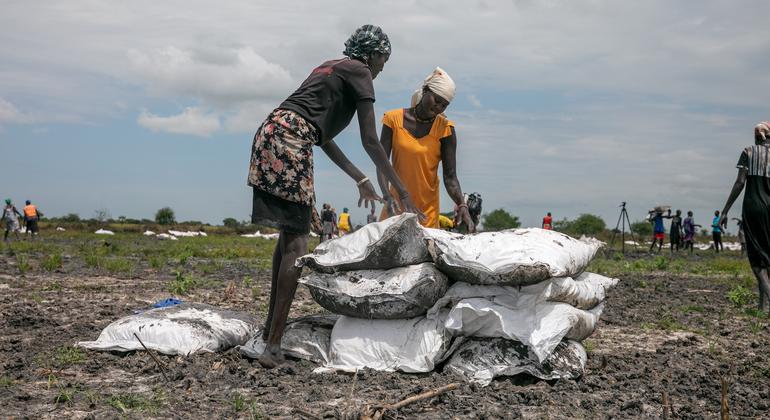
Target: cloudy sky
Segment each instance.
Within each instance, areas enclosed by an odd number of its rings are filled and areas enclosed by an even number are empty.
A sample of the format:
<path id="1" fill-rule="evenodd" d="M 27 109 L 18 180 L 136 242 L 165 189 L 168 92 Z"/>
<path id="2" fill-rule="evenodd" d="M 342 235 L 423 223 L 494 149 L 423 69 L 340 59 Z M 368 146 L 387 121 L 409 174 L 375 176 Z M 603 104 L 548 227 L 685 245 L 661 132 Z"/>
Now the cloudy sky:
<path id="1" fill-rule="evenodd" d="M 708 222 L 714 209 L 722 207 L 736 174 L 735 164 L 742 148 L 752 143 L 753 124 L 770 118 L 766 96 L 770 90 L 770 4 L 762 1 L 677 1 L 543 0 L 442 2 L 438 1 L 255 1 L 46 1 L 5 2 L 0 18 L 0 194 L 18 202 L 30 197 L 51 217 L 72 212 L 91 218 L 95 209 L 107 208 L 112 216 L 151 217 L 160 206 L 172 206 L 180 219 L 220 223 L 224 217 L 249 218 L 250 192 L 245 183 L 252 135 L 265 116 L 300 84 L 312 68 L 324 60 L 340 57 L 345 38 L 365 22 L 381 25 L 391 38 L 394 54 L 375 83 L 377 113 L 404 106 L 421 79 L 438 64 L 452 75 L 458 86 L 457 97 L 446 113 L 457 123 L 459 174 L 463 190 L 482 193 L 485 211 L 503 207 L 534 227 L 547 210 L 559 219 L 586 213 L 599 214 L 614 227 L 620 201 L 628 201 L 632 220 L 642 219 L 646 210 L 657 203 L 695 211 L 698 223 Z M 356 186 L 317 149 L 316 172 L 318 200 L 352 208 L 353 221 L 362 221 L 366 211 L 356 209 Z M 336 140 L 359 166 L 373 178 L 373 165 L 362 150 L 355 122 Z M 449 197 L 443 194 L 443 208 L 450 209 Z"/>

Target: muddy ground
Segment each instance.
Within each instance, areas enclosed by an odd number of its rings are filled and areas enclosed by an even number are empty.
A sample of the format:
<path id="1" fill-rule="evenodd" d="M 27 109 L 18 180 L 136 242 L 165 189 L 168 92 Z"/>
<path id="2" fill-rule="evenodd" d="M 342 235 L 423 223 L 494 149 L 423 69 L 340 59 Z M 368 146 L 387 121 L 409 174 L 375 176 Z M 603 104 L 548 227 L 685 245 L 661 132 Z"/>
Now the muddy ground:
<path id="1" fill-rule="evenodd" d="M 461 380 L 444 373 L 410 374 L 363 371 L 357 375 L 313 374 L 314 364 L 297 360 L 275 370 L 263 370 L 257 363 L 241 358 L 237 351 L 181 357 L 159 356 L 169 369 L 170 383 L 165 381 L 154 361 L 144 351 L 122 355 L 78 350 L 71 346 L 78 341 L 95 339 L 108 323 L 169 296 L 169 285 L 179 267 L 153 268 L 139 260 L 129 275 L 109 275 L 82 262 L 67 242 L 58 241 L 64 252 L 62 266 L 50 272 L 33 266 L 23 275 L 19 275 L 19 259 L 6 249 L 0 257 L 0 416 L 12 418 L 141 418 L 304 418 L 306 412 L 322 418 L 360 412 L 366 404 L 392 403 L 421 392 Z M 619 286 L 611 292 L 598 330 L 585 343 L 589 356 L 586 374 L 578 380 L 540 381 L 525 377 L 497 380 L 485 388 L 464 384 L 457 390 L 389 413 L 389 418 L 631 418 L 660 417 L 663 413 L 662 395 L 666 394 L 675 418 L 715 418 L 719 417 L 721 377 L 729 384 L 728 402 L 734 418 L 764 418 L 770 417 L 770 330 L 767 317 L 748 314 L 725 297 L 736 281 L 737 274 L 699 274 L 644 270 L 622 274 Z M 237 258 L 218 263 L 217 270 L 206 269 L 209 282 L 190 291 L 181 299 L 263 314 L 269 287 L 269 271 Z M 292 316 L 321 312 L 301 287 Z M 194 274 L 196 265 L 207 262 L 187 257 L 181 264 Z M 684 264 L 697 264 L 700 257 L 682 259 Z"/>

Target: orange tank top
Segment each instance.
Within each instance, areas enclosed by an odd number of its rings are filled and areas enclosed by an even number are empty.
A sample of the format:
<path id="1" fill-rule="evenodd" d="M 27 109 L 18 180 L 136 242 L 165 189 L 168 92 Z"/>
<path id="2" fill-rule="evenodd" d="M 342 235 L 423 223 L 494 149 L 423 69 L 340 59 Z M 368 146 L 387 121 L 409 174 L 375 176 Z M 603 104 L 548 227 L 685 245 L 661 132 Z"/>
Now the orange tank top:
<path id="1" fill-rule="evenodd" d="M 392 137 L 391 160 L 396 173 L 404 184 L 414 204 L 425 213 L 426 218 L 422 223 L 425 227 L 439 228 L 440 188 L 438 174 L 438 167 L 441 161 L 441 139 L 451 135 L 454 124 L 442 115 L 437 116 L 428 134 L 420 138 L 416 138 L 403 126 L 404 109 L 396 109 L 385 113 L 382 122 L 392 130 Z M 398 193 L 391 187 L 391 196 L 398 201 Z M 385 208 L 380 218 L 387 217 Z"/>
<path id="2" fill-rule="evenodd" d="M 36 206 L 32 204 L 28 204 L 30 205 L 25 206 L 23 210 L 25 217 L 30 218 L 37 217 L 37 213 Z"/>

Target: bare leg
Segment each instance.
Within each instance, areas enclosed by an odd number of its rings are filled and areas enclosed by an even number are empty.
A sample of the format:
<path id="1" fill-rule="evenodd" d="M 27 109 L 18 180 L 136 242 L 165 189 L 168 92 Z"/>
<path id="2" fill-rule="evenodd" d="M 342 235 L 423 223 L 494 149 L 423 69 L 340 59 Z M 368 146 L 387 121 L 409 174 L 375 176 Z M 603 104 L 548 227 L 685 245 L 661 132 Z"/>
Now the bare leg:
<path id="1" fill-rule="evenodd" d="M 770 279 L 768 279 L 768 272 L 767 268 L 755 267 L 751 267 L 758 281 L 759 297 L 759 309 L 764 311 L 766 306 L 766 305 L 770 306 Z"/>
<path id="2" fill-rule="evenodd" d="M 291 234 L 281 230 L 281 258 L 276 287 L 275 304 L 271 320 L 270 331 L 263 354 L 257 359 L 264 368 L 272 368 L 282 363 L 284 359 L 280 346 L 286 323 L 297 286 L 297 283 L 301 270 L 294 265 L 297 258 L 307 253 L 308 234 Z"/>
<path id="3" fill-rule="evenodd" d="M 653 239 L 653 240 L 650 247 L 648 252 L 651 254 L 653 250 L 654 246 L 656 242 L 656 239 Z"/>
<path id="4" fill-rule="evenodd" d="M 278 274 L 282 257 L 281 248 L 283 245 L 283 235 L 281 235 L 278 240 L 272 258 L 272 271 L 271 282 L 270 297 L 267 316 L 262 333 L 262 340 L 266 342 L 269 336 L 270 328 L 274 310 L 278 280 Z"/>

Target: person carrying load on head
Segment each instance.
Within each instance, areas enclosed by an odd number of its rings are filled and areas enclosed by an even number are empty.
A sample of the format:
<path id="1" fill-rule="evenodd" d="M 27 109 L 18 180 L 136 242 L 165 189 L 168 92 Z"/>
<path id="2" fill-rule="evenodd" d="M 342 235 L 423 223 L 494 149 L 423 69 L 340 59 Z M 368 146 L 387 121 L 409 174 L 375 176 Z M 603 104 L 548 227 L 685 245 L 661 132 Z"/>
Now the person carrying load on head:
<path id="1" fill-rule="evenodd" d="M 358 204 L 370 205 L 381 200 L 371 182 L 344 154 L 334 139 L 351 121 L 357 113 L 362 145 L 377 168 L 400 195 L 403 211 L 418 212 L 406 189 L 391 165 L 377 138 L 374 108 L 375 95 L 373 81 L 383 69 L 391 54 L 391 45 L 388 37 L 378 26 L 364 25 L 356 30 L 345 43 L 344 58 L 326 61 L 314 69 L 297 90 L 268 115 L 254 136 L 247 182 L 253 188 L 252 223 L 277 227 L 281 232 L 274 252 L 270 301 L 265 327 L 261 336 L 266 342 L 266 348 L 258 360 L 263 367 L 272 368 L 283 362 L 281 343 L 300 271 L 295 265 L 296 258 L 308 252 L 308 236 L 313 218 L 315 199 L 313 161 L 313 146 L 319 146 L 334 163 L 353 179 L 360 196 Z"/>
<path id="2" fill-rule="evenodd" d="M 652 210 L 648 216 L 653 224 L 653 239 L 649 251 L 651 253 L 656 243 L 658 244 L 658 252 L 660 252 L 665 238 L 665 228 L 663 218 L 672 218 L 670 208 L 667 211 L 667 215 L 663 215 L 663 208 L 657 207 Z"/>
<path id="3" fill-rule="evenodd" d="M 42 214 L 37 208 L 30 200 L 26 200 L 25 207 L 23 208 L 24 218 L 27 233 L 34 237 L 39 233 L 38 221 Z"/>
<path id="4" fill-rule="evenodd" d="M 752 270 L 758 282 L 759 296 L 758 308 L 762 311 L 770 311 L 770 280 L 767 273 L 770 268 L 770 122 L 761 122 L 755 127 L 754 134 L 755 145 L 747 147 L 742 151 L 737 164 L 738 174 L 732 189 L 729 195 L 718 222 L 719 226 L 726 227 L 728 219 L 728 212 L 739 195 L 744 192 L 741 223 L 746 243 L 746 252 Z"/>
<path id="5" fill-rule="evenodd" d="M 19 235 L 20 230 L 20 226 L 19 219 L 23 216 L 12 203 L 12 200 L 9 198 L 5 200 L 5 206 L 3 210 L 2 219 L 5 225 L 4 239 L 7 243 L 9 233 L 12 232 L 15 234 L 17 240 L 21 239 Z"/>
<path id="6" fill-rule="evenodd" d="M 391 156 L 393 166 L 417 206 L 425 216 L 420 220 L 424 227 L 439 228 L 440 192 L 438 174 L 439 163 L 442 165 L 443 181 L 448 194 L 458 207 L 459 211 L 458 216 L 460 222 L 466 224 L 471 232 L 475 229 L 457 177 L 456 160 L 457 136 L 454 125 L 443 113 L 455 96 L 455 84 L 451 77 L 440 67 L 436 67 L 424 80 L 420 87 L 412 95 L 410 107 L 391 110 L 385 113 L 382 120 L 381 143 L 386 153 Z M 399 212 L 393 209 L 393 203 L 400 203 L 401 199 L 384 174 L 378 170 L 378 181 L 387 205 L 383 208 L 381 219 L 393 216 Z"/>
<path id="7" fill-rule="evenodd" d="M 542 225 L 542 229 L 547 230 L 551 230 L 553 229 L 552 220 L 552 216 L 550 212 L 548 212 L 546 216 L 543 217 Z"/>

